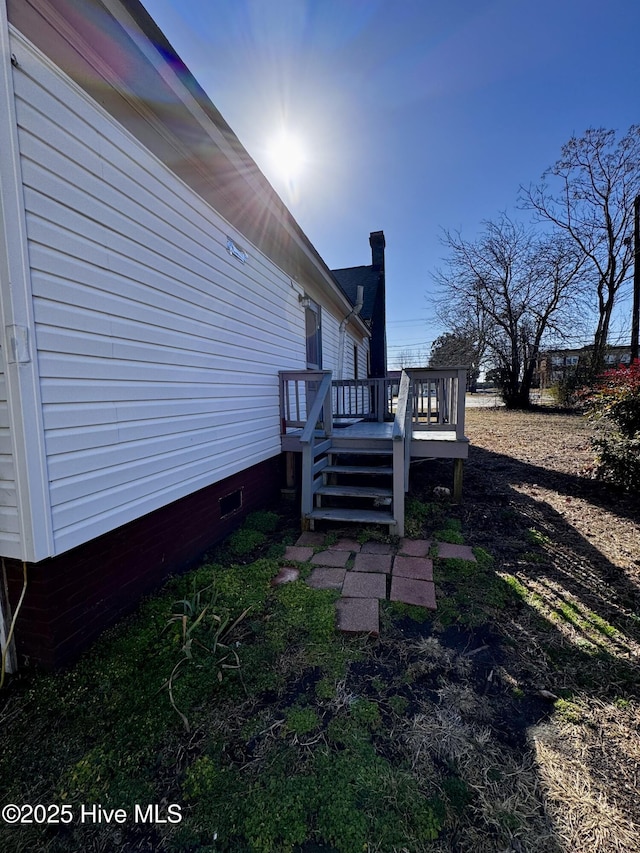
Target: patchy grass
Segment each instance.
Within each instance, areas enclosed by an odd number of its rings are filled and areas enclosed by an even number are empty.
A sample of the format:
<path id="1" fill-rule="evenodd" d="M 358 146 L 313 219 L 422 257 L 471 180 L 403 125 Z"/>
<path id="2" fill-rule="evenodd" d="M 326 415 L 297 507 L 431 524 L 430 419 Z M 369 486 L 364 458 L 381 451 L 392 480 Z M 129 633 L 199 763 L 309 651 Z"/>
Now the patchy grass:
<path id="1" fill-rule="evenodd" d="M 395 754 L 392 735 L 382 724 L 392 714 L 403 717 L 410 701 L 393 691 L 392 702 L 386 703 L 387 681 L 380 681 L 380 701 L 367 696 L 353 680 L 352 669 L 365 659 L 371 647 L 367 640 L 347 640 L 335 632 L 334 592 L 313 590 L 300 581 L 274 587 L 270 583 L 280 567 L 277 560 L 260 557 L 245 565 L 234 563 L 238 542 L 250 541 L 255 553 L 255 517 L 215 553 L 227 562 L 209 563 L 174 581 L 106 636 L 71 671 L 33 679 L 21 689 L 16 681 L 1 714 L 6 748 L 0 760 L 3 802 L 50 802 L 67 804 L 77 817 L 83 804 L 98 804 L 107 811 L 118 807 L 133 817 L 136 804 L 159 803 L 165 820 L 167 804 L 179 804 L 182 821 L 151 826 L 130 819 L 123 825 L 73 821 L 69 826 L 0 826 L 1 849 L 48 851 L 122 849 L 161 849 L 171 851 L 292 851 L 308 840 L 343 853 L 380 843 L 390 851 L 404 845 L 421 852 L 440 834 L 444 812 L 437 790 L 425 790 L 405 759 Z M 265 554 L 272 547 L 260 530 Z"/>
<path id="2" fill-rule="evenodd" d="M 473 411 L 470 415 L 471 455 L 466 471 L 466 502 L 459 507 L 431 502 L 430 466 L 420 466 L 407 507 L 410 535 L 472 545 L 478 563 L 434 558 L 437 612 L 386 601 L 381 606 L 381 635 L 377 639 L 341 637 L 334 630 L 334 592 L 309 589 L 302 580 L 274 588 L 270 583 L 282 564 L 283 546 L 296 540 L 298 531 L 273 512 L 255 514 L 196 570 L 174 580 L 108 634 L 76 666 L 57 675 L 15 679 L 0 705 L 3 746 L 0 756 L 2 802 L 92 804 L 132 811 L 135 803 L 179 804 L 182 820 L 176 824 L 115 823 L 12 827 L 0 822 L 0 848 L 13 851 L 163 850 L 169 853 L 454 853 L 640 853 L 636 774 L 640 756 L 640 601 L 640 541 L 637 508 L 579 476 L 582 445 L 589 447 L 579 419 L 553 414 Z M 396 542 L 383 533 L 363 530 L 357 539 Z M 332 531 L 332 542 L 348 532 Z M 434 482 L 443 482 L 435 463 Z"/>

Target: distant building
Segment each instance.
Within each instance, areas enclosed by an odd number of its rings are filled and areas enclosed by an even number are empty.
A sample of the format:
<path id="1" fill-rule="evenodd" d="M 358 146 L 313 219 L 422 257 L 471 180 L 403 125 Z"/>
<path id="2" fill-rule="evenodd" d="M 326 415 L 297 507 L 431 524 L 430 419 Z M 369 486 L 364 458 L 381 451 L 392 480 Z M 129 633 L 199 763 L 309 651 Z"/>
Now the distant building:
<path id="1" fill-rule="evenodd" d="M 586 366 L 591 356 L 592 350 L 591 346 L 579 348 L 551 349 L 540 353 L 537 371 L 540 387 L 548 387 L 565 380 L 577 371 L 579 367 Z M 629 365 L 631 356 L 629 346 L 609 346 L 605 358 L 605 366 L 612 367 L 622 364 Z"/>

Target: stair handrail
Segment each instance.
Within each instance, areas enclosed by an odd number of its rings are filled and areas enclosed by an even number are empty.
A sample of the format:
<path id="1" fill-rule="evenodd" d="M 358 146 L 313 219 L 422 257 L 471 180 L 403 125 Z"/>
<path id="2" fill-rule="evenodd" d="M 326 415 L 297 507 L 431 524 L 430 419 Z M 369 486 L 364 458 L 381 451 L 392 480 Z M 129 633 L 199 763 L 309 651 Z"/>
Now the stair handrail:
<path id="1" fill-rule="evenodd" d="M 302 450 L 301 512 L 304 526 L 307 524 L 306 519 L 313 509 L 314 481 L 315 437 L 316 426 L 322 413 L 322 430 L 325 436 L 331 436 L 333 427 L 331 394 L 332 382 L 332 375 L 331 371 L 325 371 L 321 380 L 311 407 L 307 415 L 307 420 L 300 437 Z"/>
<path id="2" fill-rule="evenodd" d="M 407 430 L 411 431 L 411 411 L 409 404 L 411 389 L 411 382 L 409 374 L 403 369 L 401 376 L 392 434 L 393 458 L 393 515 L 395 522 L 395 531 L 398 536 L 404 536 L 404 517 L 405 495 L 407 484 L 407 472 L 409 447 L 411 436 L 407 437 Z"/>
<path id="3" fill-rule="evenodd" d="M 316 425 L 320 418 L 320 414 L 324 407 L 323 419 L 322 421 L 325 434 L 330 435 L 332 431 L 332 413 L 331 398 L 332 376 L 331 371 L 325 371 L 317 391 L 311 408 L 307 415 L 307 420 L 300 437 L 300 442 L 304 444 L 310 443 L 314 436 Z"/>
<path id="4" fill-rule="evenodd" d="M 403 369 L 401 376 L 392 433 L 392 439 L 395 441 L 404 439 L 406 431 L 406 421 L 407 409 L 410 393 L 410 378 L 407 372 Z"/>

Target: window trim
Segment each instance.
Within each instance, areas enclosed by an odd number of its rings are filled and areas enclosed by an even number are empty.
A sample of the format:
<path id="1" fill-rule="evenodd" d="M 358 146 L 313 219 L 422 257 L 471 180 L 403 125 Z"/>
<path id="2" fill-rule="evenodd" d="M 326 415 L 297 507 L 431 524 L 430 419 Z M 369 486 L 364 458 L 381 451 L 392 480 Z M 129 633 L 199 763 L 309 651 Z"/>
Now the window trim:
<path id="1" fill-rule="evenodd" d="M 305 333 L 306 363 L 307 369 L 313 369 L 318 370 L 322 369 L 322 337 L 321 306 L 309 298 L 308 303 L 305 307 Z M 315 345 L 318 363 L 315 363 L 310 360 L 310 350 L 309 343 L 311 337 L 308 333 L 308 328 L 307 321 L 310 315 L 315 315 L 315 332 L 313 336 L 315 339 Z"/>

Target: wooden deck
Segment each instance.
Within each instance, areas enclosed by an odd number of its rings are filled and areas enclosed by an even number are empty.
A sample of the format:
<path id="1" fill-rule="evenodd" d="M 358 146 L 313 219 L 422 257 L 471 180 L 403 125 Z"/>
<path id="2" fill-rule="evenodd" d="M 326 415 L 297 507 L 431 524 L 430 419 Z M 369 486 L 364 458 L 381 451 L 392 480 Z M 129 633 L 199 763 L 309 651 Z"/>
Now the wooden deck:
<path id="1" fill-rule="evenodd" d="M 458 438 L 455 430 L 413 430 L 411 437 L 410 455 L 413 459 L 437 458 L 468 459 L 469 440 L 465 436 Z M 332 436 L 339 444 L 342 439 L 357 443 L 361 449 L 365 449 L 369 442 L 392 441 L 393 422 L 381 422 L 361 421 L 342 428 L 334 426 Z M 282 451 L 302 452 L 302 428 L 288 428 L 282 436 Z M 319 438 L 325 434 L 317 429 L 314 437 Z"/>
<path id="2" fill-rule="evenodd" d="M 329 371 L 306 371 L 281 373 L 281 445 L 284 452 L 302 454 L 302 525 L 312 527 L 316 520 L 352 521 L 363 524 L 376 520 L 398 535 L 404 535 L 404 494 L 408 491 L 411 461 L 421 459 L 454 459 L 454 497 L 460 500 L 462 488 L 462 463 L 468 456 L 469 442 L 464 433 L 466 371 L 455 369 L 414 369 L 403 371 L 400 380 L 377 379 L 333 381 Z M 373 503 L 373 509 L 362 505 L 367 498 Z M 391 483 L 379 483 L 384 477 L 391 478 Z"/>

